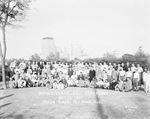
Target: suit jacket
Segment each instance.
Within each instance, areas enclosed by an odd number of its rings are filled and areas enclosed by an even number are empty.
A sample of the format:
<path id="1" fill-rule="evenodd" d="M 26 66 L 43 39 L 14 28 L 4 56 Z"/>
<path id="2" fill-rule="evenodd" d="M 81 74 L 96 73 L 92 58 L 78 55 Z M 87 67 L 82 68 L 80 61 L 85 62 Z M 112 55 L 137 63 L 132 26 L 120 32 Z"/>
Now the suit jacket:
<path id="1" fill-rule="evenodd" d="M 89 76 L 90 78 L 94 78 L 96 74 L 95 70 L 90 70 L 89 72 Z"/>

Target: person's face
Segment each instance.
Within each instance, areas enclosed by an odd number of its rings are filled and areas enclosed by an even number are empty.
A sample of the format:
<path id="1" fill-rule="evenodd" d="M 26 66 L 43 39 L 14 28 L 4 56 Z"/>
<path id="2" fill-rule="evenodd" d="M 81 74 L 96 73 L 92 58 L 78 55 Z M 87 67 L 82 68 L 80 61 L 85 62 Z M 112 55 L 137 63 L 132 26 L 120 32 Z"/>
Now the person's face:
<path id="1" fill-rule="evenodd" d="M 128 67 L 128 71 L 131 71 L 130 67 L 129 69 Z"/>
<path id="2" fill-rule="evenodd" d="M 145 72 L 147 72 L 147 69 L 144 69 Z"/>
<path id="3" fill-rule="evenodd" d="M 112 64 L 115 66 L 116 66 L 116 63 Z"/>
<path id="4" fill-rule="evenodd" d="M 134 66 L 134 64 L 131 65 Z"/>
<path id="5" fill-rule="evenodd" d="M 123 66 L 124 66 L 124 63 L 120 64 Z"/>

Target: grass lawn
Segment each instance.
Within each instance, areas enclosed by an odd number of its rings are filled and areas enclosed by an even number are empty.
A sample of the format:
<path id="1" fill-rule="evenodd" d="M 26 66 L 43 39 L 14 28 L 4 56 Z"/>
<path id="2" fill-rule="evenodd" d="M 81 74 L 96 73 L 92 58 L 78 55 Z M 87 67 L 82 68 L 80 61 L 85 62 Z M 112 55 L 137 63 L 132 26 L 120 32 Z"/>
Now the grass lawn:
<path id="1" fill-rule="evenodd" d="M 48 89 L 44 87 L 38 87 L 36 88 L 13 89 L 4 90 L 0 90 L 0 119 L 150 119 L 150 93 L 145 93 L 144 91 L 134 92 L 120 92 L 108 90 L 101 89 L 85 88 L 70 87 L 63 90 L 57 89 Z"/>

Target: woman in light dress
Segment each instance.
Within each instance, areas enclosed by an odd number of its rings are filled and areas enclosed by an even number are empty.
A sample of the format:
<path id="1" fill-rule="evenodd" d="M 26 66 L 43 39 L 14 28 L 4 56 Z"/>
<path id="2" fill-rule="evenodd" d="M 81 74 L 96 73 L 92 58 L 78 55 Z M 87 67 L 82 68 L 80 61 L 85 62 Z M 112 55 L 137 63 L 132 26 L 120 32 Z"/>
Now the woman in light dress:
<path id="1" fill-rule="evenodd" d="M 142 78 L 144 78 L 145 88 L 145 92 L 150 92 L 150 71 L 149 69 L 145 75 L 144 73 L 144 77 Z"/>

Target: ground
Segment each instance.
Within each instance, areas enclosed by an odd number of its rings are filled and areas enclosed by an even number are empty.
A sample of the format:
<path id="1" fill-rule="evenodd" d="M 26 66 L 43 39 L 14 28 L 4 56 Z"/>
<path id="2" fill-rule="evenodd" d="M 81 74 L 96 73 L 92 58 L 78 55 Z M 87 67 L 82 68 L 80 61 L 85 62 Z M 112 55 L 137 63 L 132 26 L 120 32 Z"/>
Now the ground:
<path id="1" fill-rule="evenodd" d="M 108 90 L 101 89 L 85 88 L 70 87 L 63 90 L 59 89 L 48 89 L 45 87 L 38 87 L 36 88 L 13 89 L 4 90 L 0 90 L 0 119 L 150 119 L 150 93 L 145 93 L 144 91 L 134 92 L 120 92 Z"/>

